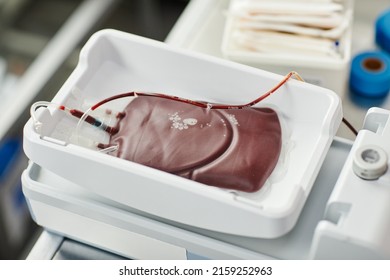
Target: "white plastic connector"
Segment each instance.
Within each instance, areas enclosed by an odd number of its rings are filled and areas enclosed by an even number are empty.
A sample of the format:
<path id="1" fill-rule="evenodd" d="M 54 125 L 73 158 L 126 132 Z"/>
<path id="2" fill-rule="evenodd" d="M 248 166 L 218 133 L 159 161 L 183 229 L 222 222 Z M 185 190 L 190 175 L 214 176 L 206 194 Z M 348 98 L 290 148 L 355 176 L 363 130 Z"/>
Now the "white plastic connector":
<path id="1" fill-rule="evenodd" d="M 37 115 L 36 114 L 36 110 L 40 107 L 47 107 L 53 104 L 51 102 L 43 101 L 38 101 L 31 105 L 30 110 L 30 114 L 33 121 L 33 126 L 35 131 L 39 134 L 41 134 L 42 124 L 38 119 Z"/>
<path id="2" fill-rule="evenodd" d="M 376 145 L 366 145 L 361 147 L 355 152 L 353 160 L 353 170 L 356 175 L 363 179 L 370 180 L 374 180 L 378 179 L 386 172 L 387 168 L 387 163 L 388 159 L 387 154 L 383 149 Z"/>

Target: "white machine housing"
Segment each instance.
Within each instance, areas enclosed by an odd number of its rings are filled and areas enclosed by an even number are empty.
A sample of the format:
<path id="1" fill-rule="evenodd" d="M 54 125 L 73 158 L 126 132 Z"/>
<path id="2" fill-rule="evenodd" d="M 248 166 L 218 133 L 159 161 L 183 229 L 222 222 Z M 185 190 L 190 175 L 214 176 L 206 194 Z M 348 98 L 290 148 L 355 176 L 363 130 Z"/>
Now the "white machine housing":
<path id="1" fill-rule="evenodd" d="M 359 133 L 333 191 L 327 203 L 324 220 L 319 223 L 314 236 L 312 258 L 329 259 L 335 258 L 344 259 L 390 259 L 390 253 L 390 172 L 389 168 L 390 142 L 390 111 L 378 108 L 371 108 L 365 117 L 363 129 Z M 365 173 L 378 175 L 368 180 L 361 170 L 355 167 L 361 161 L 366 162 Z M 367 150 L 368 155 L 364 156 Z"/>

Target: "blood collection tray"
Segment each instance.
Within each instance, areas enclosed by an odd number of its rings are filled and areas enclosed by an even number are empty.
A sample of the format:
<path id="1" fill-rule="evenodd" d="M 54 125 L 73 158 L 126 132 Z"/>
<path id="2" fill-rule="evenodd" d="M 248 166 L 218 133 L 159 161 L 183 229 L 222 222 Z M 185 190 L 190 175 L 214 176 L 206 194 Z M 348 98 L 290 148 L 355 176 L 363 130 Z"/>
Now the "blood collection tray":
<path id="1" fill-rule="evenodd" d="M 24 130 L 24 150 L 29 159 L 44 168 L 100 196 L 145 213 L 187 225 L 219 232 L 250 237 L 275 238 L 284 234 L 294 227 L 342 118 L 340 98 L 332 91 L 290 79 L 285 85 L 257 106 L 275 108 L 282 120 L 285 128 L 283 137 L 287 147 L 280 164 L 283 172 L 266 187 L 255 193 L 246 193 L 231 191 L 209 186 L 171 174 L 105 154 L 68 142 L 69 135 L 75 130 L 75 125 L 64 120 L 64 112 L 55 108 L 39 109 L 37 118 L 42 125 L 38 130 L 32 118 L 27 123 Z M 84 110 L 99 101 L 115 94 L 137 90 L 147 92 L 161 92 L 186 98 L 218 103 L 242 104 L 254 99 L 277 84 L 284 77 L 232 62 L 174 48 L 163 43 L 114 30 L 103 30 L 93 35 L 83 48 L 80 57 L 79 64 L 52 101 L 53 103 Z M 112 110 L 119 111 L 123 108 L 123 102 L 110 104 Z"/>

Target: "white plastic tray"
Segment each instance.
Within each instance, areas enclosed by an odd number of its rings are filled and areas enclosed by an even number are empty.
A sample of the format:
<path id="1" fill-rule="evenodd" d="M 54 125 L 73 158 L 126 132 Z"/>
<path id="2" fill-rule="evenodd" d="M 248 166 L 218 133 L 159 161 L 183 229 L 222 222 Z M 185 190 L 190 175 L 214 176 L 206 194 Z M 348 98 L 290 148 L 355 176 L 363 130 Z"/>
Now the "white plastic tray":
<path id="1" fill-rule="evenodd" d="M 44 110 L 40 112 L 40 120 L 45 128 L 42 135 L 34 130 L 32 119 L 27 123 L 24 130 L 24 146 L 27 156 L 35 163 L 101 196 L 150 214 L 181 223 L 219 232 L 252 237 L 275 238 L 288 232 L 295 224 L 342 118 L 340 98 L 332 91 L 292 80 L 263 102 L 260 106 L 271 106 L 278 109 L 291 132 L 289 139 L 295 145 L 288 155 L 286 174 L 264 192 L 243 195 L 208 186 L 157 170 L 68 143 L 56 136 L 68 133 L 62 124 L 62 113 L 57 110 Z M 114 94 L 135 90 L 162 92 L 183 97 L 225 103 L 241 103 L 254 99 L 280 81 L 282 76 L 216 58 L 176 49 L 163 43 L 113 30 L 104 30 L 93 35 L 82 50 L 78 66 L 52 101 L 70 107 L 80 107 L 84 104 L 92 104 Z"/>
<path id="2" fill-rule="evenodd" d="M 348 64 L 350 60 L 352 24 L 352 17 L 348 26 L 340 41 L 340 57 L 335 57 L 317 56 L 305 54 L 293 54 L 265 52 L 259 52 L 247 50 L 237 47 L 234 43 L 233 35 L 235 28 L 235 23 L 236 19 L 233 17 L 227 17 L 224 27 L 223 36 L 221 46 L 222 53 L 225 57 L 234 61 L 257 67 L 266 70 L 281 74 L 292 69 L 298 71 L 303 76 L 306 81 L 332 90 L 342 96 L 346 90 L 345 85 L 345 81 L 348 75 Z M 348 12 L 352 14 L 353 0 L 346 0 L 342 2 Z M 229 5 L 229 9 L 240 3 L 241 0 L 230 0 Z"/>

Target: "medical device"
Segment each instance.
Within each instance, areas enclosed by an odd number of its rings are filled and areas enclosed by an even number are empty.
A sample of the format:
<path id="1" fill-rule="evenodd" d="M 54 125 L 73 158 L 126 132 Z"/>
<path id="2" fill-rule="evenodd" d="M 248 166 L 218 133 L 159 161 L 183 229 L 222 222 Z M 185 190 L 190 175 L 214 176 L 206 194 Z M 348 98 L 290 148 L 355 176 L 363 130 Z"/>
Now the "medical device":
<path id="1" fill-rule="evenodd" d="M 151 242 L 164 253 L 158 254 L 158 258 L 181 258 L 183 250 L 208 258 L 289 258 L 388 257 L 388 252 L 368 246 L 362 254 L 352 255 L 353 250 L 363 245 L 352 239 L 345 243 L 352 249 L 343 255 L 337 255 L 339 245 L 330 232 L 336 232 L 341 239 L 349 231 L 340 227 L 353 213 L 350 205 L 338 207 L 339 193 L 333 193 L 324 212 L 326 217 L 307 217 L 307 209 L 317 198 L 324 209 L 327 195 L 312 198 L 317 191 L 318 177 L 322 176 L 320 170 L 334 149 L 341 149 L 346 157 L 351 144 L 335 140 L 335 134 L 342 120 L 341 99 L 332 91 L 299 81 L 231 62 L 174 48 L 163 43 L 113 30 L 104 30 L 93 35 L 82 50 L 78 66 L 51 102 L 56 106 L 34 107 L 33 118 L 28 121 L 24 130 L 24 150 L 32 163 L 22 176 L 24 191 L 36 222 L 48 229 L 128 257 L 139 258 L 155 258 L 154 252 L 149 256 L 130 246 L 132 239 L 142 244 Z M 178 146 L 184 144 L 183 148 L 177 148 L 182 153 L 193 151 L 185 156 L 192 158 L 198 145 L 226 145 L 236 148 L 234 140 L 239 130 L 244 128 L 244 117 L 236 111 L 229 117 L 229 111 L 213 111 L 211 107 L 223 104 L 244 104 L 259 97 L 259 93 L 267 92 L 279 85 L 274 92 L 250 109 L 279 117 L 282 138 L 280 156 L 271 173 L 258 189 L 246 191 L 241 188 L 219 187 L 216 177 L 211 182 L 182 176 L 188 168 L 181 160 L 180 174 L 142 162 L 148 153 L 146 148 L 139 149 L 138 144 L 151 148 L 159 143 L 153 137 L 137 138 L 136 152 L 143 151 L 138 157 L 128 159 L 115 155 L 124 144 L 113 140 L 112 136 L 123 128 L 117 126 L 123 118 L 117 116 L 124 112 L 133 126 L 146 123 L 160 132 L 156 136 L 166 132 L 173 145 L 158 163 L 169 164 L 169 157 Z M 169 99 L 135 95 L 134 99 L 123 98 L 102 102 L 117 94 L 126 92 L 139 93 L 158 93 L 205 104 L 205 108 L 192 112 L 196 106 L 174 101 L 175 105 L 166 105 Z M 388 137 L 387 112 L 381 111 L 375 114 L 382 121 L 379 131 Z M 214 137 L 212 130 L 221 132 L 214 142 L 208 143 L 202 137 Z M 380 179 L 388 177 L 387 169 L 372 172 Z M 219 155 L 218 160 L 237 166 L 237 161 Z M 344 181 L 336 184 L 334 191 L 345 188 Z M 356 179 L 364 186 L 372 182 L 360 178 Z M 139 126 L 137 132 L 150 133 L 144 126 Z M 385 146 L 380 153 L 381 161 L 388 151 Z M 154 116 L 136 113 L 142 111 L 163 115 Z M 282 243 L 291 240 L 291 245 L 282 249 Z M 355 166 L 354 171 L 364 173 L 364 168 Z M 254 134 L 253 143 L 263 143 Z M 140 136 L 132 131 L 121 135 Z M 197 168 L 205 162 L 199 163 L 201 156 L 196 158 Z M 323 189 L 332 193 L 332 184 Z M 229 148 L 222 148 L 222 153 L 230 153 Z M 184 137 L 183 132 L 189 134 L 194 140 Z M 313 236 L 304 242 L 299 240 L 304 237 Z M 151 146 L 144 144 L 151 140 L 155 144 Z M 141 120 L 137 125 L 134 121 L 138 116 Z M 260 172 L 260 168 L 254 168 L 253 173 Z M 185 139 L 182 144 L 177 136 Z M 298 254 L 297 246 L 303 246 Z M 198 173 L 207 177 L 209 173 Z M 374 237 L 366 234 L 364 238 Z"/>

